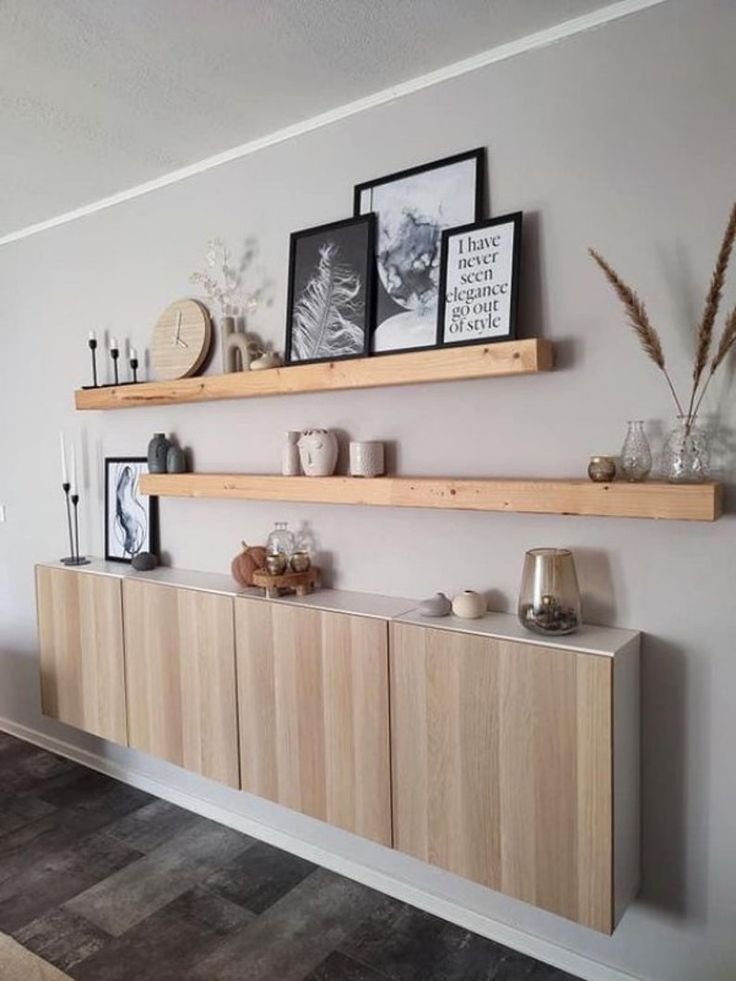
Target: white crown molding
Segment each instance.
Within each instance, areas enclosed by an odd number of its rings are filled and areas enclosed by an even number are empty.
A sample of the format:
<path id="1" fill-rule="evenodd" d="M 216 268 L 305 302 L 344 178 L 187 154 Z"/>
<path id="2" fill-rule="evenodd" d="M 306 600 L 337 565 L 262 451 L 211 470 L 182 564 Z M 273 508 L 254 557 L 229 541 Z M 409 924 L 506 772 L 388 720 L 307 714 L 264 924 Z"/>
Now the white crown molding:
<path id="1" fill-rule="evenodd" d="M 111 761 L 107 758 L 9 719 L 0 716 L 0 730 L 39 747 L 90 768 L 202 816 L 293 854 L 445 920 L 587 981 L 640 981 L 635 976 L 577 953 L 573 950 L 467 908 L 359 860 L 354 860 L 250 817 Z"/>
<path id="2" fill-rule="evenodd" d="M 619 0 L 595 11 L 499 46 L 351 102 L 189 165 L 107 197 L 0 237 L 0 246 L 9 244 L 147 194 L 285 141 L 332 124 L 348 117 L 487 66 L 554 43 L 668 1 L 664 0 Z"/>

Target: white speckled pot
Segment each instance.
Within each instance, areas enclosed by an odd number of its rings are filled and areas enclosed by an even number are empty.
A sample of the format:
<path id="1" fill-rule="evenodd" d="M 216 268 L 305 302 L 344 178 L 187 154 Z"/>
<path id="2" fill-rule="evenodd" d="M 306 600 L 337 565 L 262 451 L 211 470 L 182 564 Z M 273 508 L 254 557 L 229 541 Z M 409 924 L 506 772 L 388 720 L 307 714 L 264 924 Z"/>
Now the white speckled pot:
<path id="1" fill-rule="evenodd" d="M 484 596 L 474 591 L 466 590 L 456 595 L 453 600 L 452 607 L 453 614 L 459 617 L 467 619 L 474 619 L 482 617 L 487 611 L 487 603 Z"/>
<path id="2" fill-rule="evenodd" d="M 384 444 L 379 441 L 350 441 L 350 472 L 352 476 L 373 477 L 381 475 L 385 473 L 384 458 Z"/>
<path id="3" fill-rule="evenodd" d="M 298 443 L 301 464 L 304 474 L 308 476 L 329 476 L 333 474 L 337 463 L 338 451 L 338 442 L 335 433 L 329 430 L 321 429 L 313 429 L 303 431 Z"/>

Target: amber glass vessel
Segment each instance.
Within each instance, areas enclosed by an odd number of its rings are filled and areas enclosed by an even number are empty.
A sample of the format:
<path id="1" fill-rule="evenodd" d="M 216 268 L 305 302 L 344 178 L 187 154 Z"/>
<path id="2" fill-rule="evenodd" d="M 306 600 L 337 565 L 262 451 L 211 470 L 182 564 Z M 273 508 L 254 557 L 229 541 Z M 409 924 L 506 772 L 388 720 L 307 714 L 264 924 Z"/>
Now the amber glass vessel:
<path id="1" fill-rule="evenodd" d="M 529 630 L 546 635 L 563 635 L 573 633 L 581 625 L 581 600 L 573 555 L 568 549 L 538 548 L 526 552 L 519 599 L 518 616 L 520 623 Z"/>

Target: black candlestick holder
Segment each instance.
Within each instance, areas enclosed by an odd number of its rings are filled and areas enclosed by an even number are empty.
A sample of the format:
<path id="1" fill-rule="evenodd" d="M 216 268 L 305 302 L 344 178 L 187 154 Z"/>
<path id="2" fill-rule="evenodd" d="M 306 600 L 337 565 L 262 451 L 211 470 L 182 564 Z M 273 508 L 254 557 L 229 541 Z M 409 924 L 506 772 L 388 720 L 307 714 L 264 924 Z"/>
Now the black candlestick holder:
<path id="1" fill-rule="evenodd" d="M 114 383 L 116 386 L 119 385 L 119 374 L 118 367 L 119 349 L 115 348 L 110 348 L 110 356 L 113 362 L 114 378 Z"/>
<path id="2" fill-rule="evenodd" d="M 70 546 L 70 555 L 61 559 L 62 564 L 69 566 L 78 566 L 90 564 L 90 560 L 79 554 L 79 534 L 78 513 L 79 495 L 75 493 L 70 495 L 71 485 L 65 481 L 62 485 L 65 494 L 67 517 L 67 522 Z"/>
<path id="3" fill-rule="evenodd" d="M 92 337 L 88 339 L 88 346 L 91 352 L 93 387 L 94 388 L 98 387 L 98 381 L 96 359 L 97 339 Z"/>
<path id="4" fill-rule="evenodd" d="M 139 362 L 137 358 L 130 358 L 129 362 L 132 375 L 132 383 L 136 384 L 138 380 L 137 377 L 137 371 L 139 366 Z"/>

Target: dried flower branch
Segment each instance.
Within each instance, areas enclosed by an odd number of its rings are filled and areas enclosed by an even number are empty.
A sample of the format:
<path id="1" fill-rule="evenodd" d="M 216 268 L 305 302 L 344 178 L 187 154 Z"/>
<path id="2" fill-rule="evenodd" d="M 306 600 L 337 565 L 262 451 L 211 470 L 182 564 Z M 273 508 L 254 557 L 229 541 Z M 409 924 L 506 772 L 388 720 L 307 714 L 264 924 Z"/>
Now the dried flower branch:
<path id="1" fill-rule="evenodd" d="M 736 305 L 727 317 L 723 332 L 716 353 L 711 361 L 710 370 L 694 409 L 691 414 L 691 422 L 696 418 L 713 375 L 732 349 L 736 344 Z"/>
<path id="2" fill-rule="evenodd" d="M 683 414 L 682 406 L 673 385 L 666 367 L 663 349 L 659 335 L 650 322 L 644 304 L 634 291 L 624 283 L 615 271 L 596 250 L 589 248 L 588 252 L 600 267 L 626 309 L 630 325 L 637 335 L 644 351 L 664 374 L 680 414 Z"/>
<path id="3" fill-rule="evenodd" d="M 698 333 L 695 361 L 693 369 L 693 386 L 689 404 L 688 415 L 692 414 L 698 387 L 707 365 L 710 352 L 713 330 L 721 299 L 725 277 L 736 235 L 736 202 L 731 211 L 712 276 Z M 706 386 L 710 378 L 710 374 L 706 381 Z"/>
<path id="4" fill-rule="evenodd" d="M 221 316 L 236 315 L 244 306 L 247 311 L 253 311 L 259 305 L 262 292 L 260 288 L 243 295 L 243 283 L 246 272 L 255 255 L 255 247 L 252 242 L 246 243 L 246 247 L 238 267 L 231 263 L 231 252 L 220 238 L 216 238 L 207 242 L 205 257 L 206 267 L 205 271 L 192 273 L 189 281 L 201 287 L 209 303 L 218 306 Z"/>

